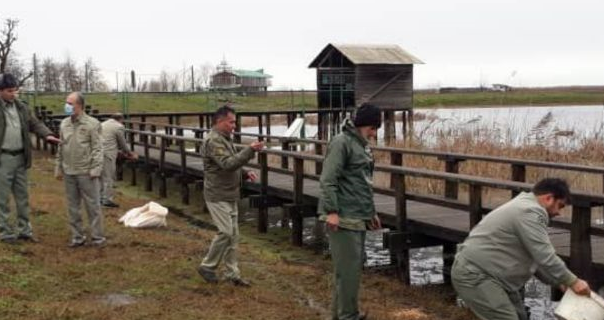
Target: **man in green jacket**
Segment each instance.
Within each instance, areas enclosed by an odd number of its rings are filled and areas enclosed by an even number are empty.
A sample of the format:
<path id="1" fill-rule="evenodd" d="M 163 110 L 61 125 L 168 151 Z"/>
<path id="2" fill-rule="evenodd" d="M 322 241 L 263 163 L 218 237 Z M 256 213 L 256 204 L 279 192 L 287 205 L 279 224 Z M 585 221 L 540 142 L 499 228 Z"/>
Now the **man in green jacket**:
<path id="1" fill-rule="evenodd" d="M 198 268 L 198 272 L 208 283 L 217 283 L 216 270 L 223 259 L 227 269 L 226 277 L 233 285 L 247 287 L 249 283 L 241 278 L 237 260 L 237 246 L 239 238 L 238 219 L 238 201 L 240 197 L 240 188 L 242 181 L 242 176 L 249 180 L 255 180 L 258 176 L 252 171 L 243 171 L 242 167 L 253 158 L 255 152 L 262 150 L 264 143 L 256 141 L 238 152 L 233 143 L 231 137 L 236 125 L 235 110 L 228 106 L 223 106 L 216 111 L 213 118 L 213 128 L 203 141 L 202 155 L 204 170 L 204 197 L 206 205 L 219 232 L 214 238 L 207 254 Z"/>
<path id="2" fill-rule="evenodd" d="M 557 255 L 550 241 L 547 228 L 550 218 L 557 216 L 569 200 L 570 192 L 567 183 L 562 179 L 546 178 L 535 184 L 531 193 L 522 193 L 510 201 L 491 212 L 474 228 L 459 249 L 452 270 L 452 284 L 462 300 L 482 320 L 528 320 L 520 290 L 533 275 L 546 283 L 564 289 L 569 288 L 578 294 L 589 295 L 591 291 L 588 284 L 574 275 Z"/>
<path id="3" fill-rule="evenodd" d="M 358 297 L 363 261 L 365 234 L 367 229 L 380 229 L 381 224 L 374 207 L 372 182 L 373 178 L 374 159 L 368 144 L 369 140 L 376 138 L 378 129 L 381 125 L 381 114 L 378 108 L 369 104 L 363 104 L 356 112 L 355 121 L 345 120 L 341 133 L 333 138 L 329 143 L 320 180 L 321 191 L 318 210 L 322 221 L 326 222 L 334 271 L 334 278 L 332 302 L 332 320 L 353 320 L 366 319 L 366 315 L 360 314 L 358 306 Z"/>
<path id="4" fill-rule="evenodd" d="M 44 137 L 49 143 L 55 143 L 59 141 L 45 125 L 35 117 L 27 105 L 18 100 L 18 80 L 11 74 L 0 74 L 0 204 L 0 238 L 2 242 L 12 244 L 16 243 L 17 239 L 32 242 L 38 242 L 33 233 L 29 218 L 29 201 L 28 194 L 27 169 L 31 167 L 32 155 L 31 149 L 30 132 L 35 133 L 39 136 Z M 9 209 L 8 202 L 11 192 L 15 201 L 17 217 L 17 232 L 16 236 L 9 222 Z"/>

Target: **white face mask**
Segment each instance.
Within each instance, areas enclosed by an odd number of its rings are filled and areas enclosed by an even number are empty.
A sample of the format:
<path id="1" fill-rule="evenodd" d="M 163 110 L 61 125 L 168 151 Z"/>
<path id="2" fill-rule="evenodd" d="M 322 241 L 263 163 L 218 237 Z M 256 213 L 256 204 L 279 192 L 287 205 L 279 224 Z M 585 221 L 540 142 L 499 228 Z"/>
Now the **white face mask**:
<path id="1" fill-rule="evenodd" d="M 65 114 L 68 115 L 72 115 L 73 113 L 73 109 L 74 109 L 73 105 L 66 103 L 64 107 Z"/>

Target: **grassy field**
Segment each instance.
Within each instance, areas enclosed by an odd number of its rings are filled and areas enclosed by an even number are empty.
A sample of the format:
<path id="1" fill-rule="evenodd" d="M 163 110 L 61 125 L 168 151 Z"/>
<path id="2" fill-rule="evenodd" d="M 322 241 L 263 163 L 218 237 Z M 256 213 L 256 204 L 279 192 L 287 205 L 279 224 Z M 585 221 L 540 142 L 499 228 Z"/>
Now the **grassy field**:
<path id="1" fill-rule="evenodd" d="M 127 229 L 116 222 L 123 211 L 117 209 L 105 210 L 105 222 L 109 245 L 103 248 L 85 247 L 72 250 L 66 247 L 69 237 L 63 186 L 52 178 L 52 159 L 48 154 L 36 153 L 34 165 L 30 172 L 30 188 L 33 224 L 36 234 L 43 241 L 38 244 L 0 245 L 0 319 L 196 319 L 276 319 L 328 319 L 329 310 L 331 269 L 329 260 L 323 255 L 288 245 L 287 233 L 279 228 L 271 228 L 268 234 L 260 235 L 255 232 L 253 222 L 242 222 L 242 239 L 240 247 L 240 259 L 243 276 L 253 282 L 253 288 L 237 289 L 226 283 L 211 285 L 204 283 L 197 274 L 195 269 L 214 235 L 206 223 L 200 228 L 181 216 L 169 214 L 167 228 L 140 230 Z M 458 319 L 473 319 L 467 312 L 454 306 L 454 299 L 449 289 L 437 288 L 412 288 L 404 286 L 389 276 L 367 271 L 363 278 L 362 308 L 369 311 L 373 319 Z M 138 206 L 154 198 L 157 193 L 148 193 L 120 182 L 116 200 L 125 208 Z M 209 221 L 208 215 L 201 212 L 201 196 L 195 193 L 191 207 L 178 205 L 176 187 L 171 185 L 169 193 L 175 198 L 164 199 L 162 203 L 202 221 Z"/>
<path id="2" fill-rule="evenodd" d="M 211 111 L 228 101 L 232 102 L 239 110 L 252 111 L 299 109 L 315 109 L 317 104 L 315 92 L 275 93 L 270 93 L 266 96 L 251 96 L 219 95 L 212 93 L 163 93 L 159 94 L 149 93 L 132 93 L 128 95 L 128 108 L 130 112 Z M 528 89 L 506 92 L 441 93 L 443 94 L 421 92 L 414 94 L 414 104 L 416 108 L 455 107 L 462 106 L 558 105 L 571 105 L 600 104 L 604 103 L 604 91 L 591 88 L 558 88 L 556 89 Z M 122 111 L 123 101 L 123 94 L 109 93 L 93 93 L 87 95 L 87 103 L 102 112 L 109 112 Z M 54 112 L 62 112 L 65 94 L 39 94 L 36 100 L 36 105 L 44 105 Z M 33 96 L 23 94 L 22 98 L 33 104 Z"/>

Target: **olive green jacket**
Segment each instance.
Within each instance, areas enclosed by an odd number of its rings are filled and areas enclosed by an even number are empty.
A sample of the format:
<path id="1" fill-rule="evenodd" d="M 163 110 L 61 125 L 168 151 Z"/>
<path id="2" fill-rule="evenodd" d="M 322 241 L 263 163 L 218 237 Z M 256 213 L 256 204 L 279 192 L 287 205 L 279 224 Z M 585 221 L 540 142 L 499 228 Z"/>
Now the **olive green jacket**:
<path id="1" fill-rule="evenodd" d="M 333 138 L 329 143 L 320 180 L 320 195 L 318 211 L 321 216 L 330 213 L 337 213 L 340 217 L 358 219 L 369 221 L 375 214 L 375 209 L 373 197 L 373 179 L 374 159 L 366 139 L 361 136 L 356 128 L 347 120 L 343 126 L 342 132 Z"/>
<path id="2" fill-rule="evenodd" d="M 518 290 L 534 275 L 551 285 L 571 285 L 577 278 L 557 255 L 548 235 L 549 216 L 545 209 L 538 203 L 536 196 L 532 193 L 521 193 L 520 195 L 489 213 L 470 233 L 468 237 L 459 248 L 457 258 L 462 257 L 469 262 L 497 281 L 509 291 L 514 292 Z"/>
<path id="3" fill-rule="evenodd" d="M 204 173 L 204 197 L 206 201 L 215 202 L 227 201 L 230 202 L 237 201 L 240 197 L 240 189 L 243 173 L 242 168 L 254 155 L 253 149 L 249 146 L 237 151 L 230 136 L 221 133 L 215 130 L 211 130 L 205 138 L 201 151 L 203 161 Z"/>
<path id="4" fill-rule="evenodd" d="M 51 130 L 50 130 L 32 113 L 30 108 L 24 103 L 16 99 L 14 102 L 20 117 L 21 127 L 26 168 L 30 168 L 32 162 L 30 132 L 34 133 L 41 137 L 46 137 L 53 134 Z M 5 112 L 4 114 L 5 102 L 0 98 L 0 146 L 4 140 L 6 125 Z"/>
<path id="5" fill-rule="evenodd" d="M 102 131 L 100 122 L 96 119 L 86 114 L 82 114 L 74 119 L 70 116 L 62 120 L 60 127 L 60 137 L 61 141 L 57 153 L 57 157 L 55 173 L 56 176 L 67 175 L 88 175 L 92 177 L 100 177 L 103 165 L 103 155 L 101 137 Z"/>

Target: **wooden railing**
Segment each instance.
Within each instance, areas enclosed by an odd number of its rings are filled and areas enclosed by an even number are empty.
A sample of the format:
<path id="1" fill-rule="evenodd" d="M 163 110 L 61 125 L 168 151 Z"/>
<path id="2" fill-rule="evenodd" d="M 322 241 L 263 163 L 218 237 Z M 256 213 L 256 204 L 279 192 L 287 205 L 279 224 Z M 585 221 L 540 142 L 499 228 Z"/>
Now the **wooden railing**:
<path id="1" fill-rule="evenodd" d="M 489 188 L 509 191 L 514 194 L 531 189 L 531 184 L 519 181 L 512 181 L 466 175 L 457 173 L 437 171 L 393 165 L 376 165 L 375 171 L 388 173 L 392 176 L 390 188 L 374 188 L 375 193 L 391 196 L 395 201 L 395 215 L 380 213 L 385 223 L 399 232 L 391 238 L 406 244 L 412 234 L 425 232 L 418 226 L 411 223 L 407 217 L 407 201 L 415 201 L 468 212 L 468 229 L 477 224 L 490 209 L 484 206 L 482 192 L 485 188 Z M 307 173 L 304 169 L 305 162 L 319 164 L 323 163 L 323 156 L 282 150 L 266 149 L 259 153 L 257 162 L 249 165 L 260 170 L 260 181 L 256 188 L 260 194 L 257 200 L 259 205 L 258 230 L 265 233 L 268 227 L 268 208 L 271 197 L 268 193 L 270 172 L 292 176 L 291 203 L 283 206 L 292 220 L 292 241 L 298 245 L 302 245 L 302 220 L 306 217 L 315 215 L 316 202 L 309 201 L 303 190 L 305 179 L 319 180 L 319 172 Z M 185 138 L 182 134 L 172 135 L 141 130 L 127 129 L 131 145 L 142 145 L 144 155 L 144 168 L 150 169 L 153 165 L 158 168 L 157 176 L 160 180 L 159 196 L 166 197 L 166 180 L 169 172 L 175 172 L 182 186 L 183 201 L 188 202 L 188 184 L 201 178 L 201 172 L 196 172 L 197 178 L 191 178 L 193 174 L 187 166 L 187 157 L 200 157 L 199 153 L 186 150 L 186 144 L 198 146 L 204 142 L 199 138 Z M 591 216 L 593 207 L 604 205 L 604 195 L 572 190 L 572 221 L 555 220 L 554 225 L 559 228 L 570 230 L 570 268 L 579 275 L 587 279 L 592 279 L 592 258 L 591 235 L 604 236 L 604 228 L 593 226 Z M 465 202 L 453 198 L 446 194 L 442 196 L 408 192 L 406 178 L 429 178 L 456 185 L 467 185 L 469 192 L 469 200 Z M 551 167 L 568 170 L 580 170 L 582 167 L 541 162 L 529 162 L 512 159 L 497 159 L 497 160 L 515 165 Z M 466 233 L 458 234 L 444 228 L 437 232 L 431 231 L 430 236 L 453 243 L 462 241 Z M 179 154 L 179 160 L 176 165 L 168 166 L 166 159 L 166 153 Z M 156 164 L 151 164 L 150 149 L 160 150 Z M 281 163 L 272 166 L 267 159 L 269 155 L 281 158 Z M 408 255 L 408 247 L 401 245 L 397 254 L 404 257 Z M 147 190 L 151 190 L 152 170 L 147 170 Z M 404 270 L 408 270 L 408 259 L 400 265 Z M 404 154 L 404 150 L 396 149 L 390 151 L 399 154 Z M 459 155 L 469 159 L 478 160 L 472 155 Z M 293 167 L 283 165 L 286 160 L 293 163 Z M 177 148 L 171 148 L 169 141 L 173 141 Z M 403 272 L 403 279 L 407 280 L 408 272 Z M 495 159 L 481 159 L 488 162 Z M 590 169 L 592 173 L 601 171 Z M 159 144 L 150 142 L 159 140 Z M 428 152 L 432 156 L 440 155 Z"/>

